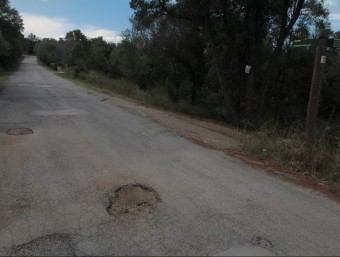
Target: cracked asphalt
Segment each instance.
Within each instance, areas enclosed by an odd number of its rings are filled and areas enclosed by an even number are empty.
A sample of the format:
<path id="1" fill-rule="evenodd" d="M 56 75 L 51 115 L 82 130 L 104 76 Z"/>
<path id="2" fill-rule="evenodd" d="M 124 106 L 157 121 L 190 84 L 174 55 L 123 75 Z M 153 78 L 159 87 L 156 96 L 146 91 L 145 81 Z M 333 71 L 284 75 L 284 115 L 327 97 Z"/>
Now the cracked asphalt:
<path id="1" fill-rule="evenodd" d="M 114 99 L 102 102 L 102 96 L 68 82 L 36 64 L 35 57 L 26 57 L 19 69 L 5 84 L 0 96 L 0 255 L 24 256 L 71 255 L 75 256 L 94 255 L 251 255 L 340 255 L 340 204 L 250 167 L 220 152 L 203 148 L 179 136 L 152 120 L 135 111 L 115 105 Z M 109 195 L 120 186 L 139 183 L 152 188 L 158 193 L 160 200 L 155 209 L 147 215 L 129 217 L 109 215 L 106 210 Z M 6 135 L 6 130 L 14 128 L 31 128 L 35 134 L 21 136 Z M 256 237 L 264 238 L 270 242 L 267 249 L 251 244 Z"/>

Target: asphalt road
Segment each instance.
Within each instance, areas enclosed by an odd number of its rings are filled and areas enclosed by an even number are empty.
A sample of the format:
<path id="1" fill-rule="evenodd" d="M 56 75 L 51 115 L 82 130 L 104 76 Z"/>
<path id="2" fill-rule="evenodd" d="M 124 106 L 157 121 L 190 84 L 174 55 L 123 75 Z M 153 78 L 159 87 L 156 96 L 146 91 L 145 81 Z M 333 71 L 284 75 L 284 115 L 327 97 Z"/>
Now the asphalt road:
<path id="1" fill-rule="evenodd" d="M 56 75 L 37 65 L 34 57 L 26 57 L 20 68 L 5 85 L 0 96 L 0 255 L 223 255 L 247 254 L 298 255 L 340 255 L 340 204 L 252 168 L 220 152 L 206 149 L 178 136 L 151 120 L 133 111 L 116 106 L 113 101 L 104 101 L 99 95 L 65 81 Z M 112 200 L 112 192 L 120 186 L 129 184 L 142 184 L 156 191 L 160 201 L 149 212 L 130 214 L 130 210 L 110 216 L 107 209 Z M 14 128 L 31 128 L 35 134 L 19 136 L 6 135 L 7 130 Z M 256 241 L 264 247 L 254 246 L 255 238 L 262 239 Z M 141 202 L 142 207 L 151 207 Z"/>

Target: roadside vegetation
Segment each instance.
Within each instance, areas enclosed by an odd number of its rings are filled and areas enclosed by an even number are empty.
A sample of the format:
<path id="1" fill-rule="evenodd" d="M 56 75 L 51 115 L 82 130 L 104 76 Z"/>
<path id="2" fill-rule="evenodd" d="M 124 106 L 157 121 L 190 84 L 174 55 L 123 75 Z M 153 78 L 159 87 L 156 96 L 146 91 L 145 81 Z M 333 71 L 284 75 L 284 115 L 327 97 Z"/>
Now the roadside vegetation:
<path id="1" fill-rule="evenodd" d="M 26 49 L 33 49 L 41 62 L 53 69 L 63 68 L 66 74 L 62 75 L 76 81 L 135 99 L 146 104 L 197 117 L 218 121 L 235 127 L 241 132 L 238 139 L 243 143 L 243 150 L 260 158 L 290 166 L 297 170 L 335 181 L 340 181 L 340 75 L 340 60 L 337 49 L 328 48 L 327 63 L 323 78 L 319 115 L 318 128 L 311 155 L 306 154 L 306 139 L 304 131 L 304 125 L 309 96 L 315 51 L 315 47 L 301 48 L 290 48 L 291 42 L 298 39 L 316 39 L 322 29 L 331 29 L 328 19 L 329 12 L 323 1 L 311 0 L 247 1 L 193 0 L 130 0 L 130 6 L 135 11 L 131 20 L 132 28 L 124 32 L 122 42 L 118 44 L 109 43 L 100 38 L 89 39 L 79 30 L 70 31 L 63 39 L 38 39 L 33 35 L 26 39 Z M 340 38 L 340 32 L 331 31 L 331 38 Z M 245 66 L 251 66 L 250 73 L 245 72 Z"/>
<path id="2" fill-rule="evenodd" d="M 7 73 L 0 73 L 0 83 L 5 81 L 9 78 L 9 74 Z"/>
<path id="3" fill-rule="evenodd" d="M 16 10 L 10 7 L 8 0 L 1 0 L 0 5 L 0 74 L 4 73 L 3 72 L 13 68 L 19 63 L 22 57 L 24 37 L 21 32 L 23 31 L 23 22 L 20 16 Z"/>
<path id="4" fill-rule="evenodd" d="M 266 123 L 254 131 L 240 133 L 239 137 L 243 150 L 261 159 L 274 163 L 290 167 L 297 171 L 305 174 L 307 173 L 316 178 L 321 178 L 335 182 L 340 182 L 340 140 L 339 135 L 340 127 L 339 123 L 335 122 L 333 124 L 325 122 L 320 122 L 318 128 L 315 142 L 313 146 L 313 156 L 311 159 L 306 153 L 306 136 L 304 132 L 304 122 L 297 122 L 286 128 L 280 128 L 274 124 Z"/>

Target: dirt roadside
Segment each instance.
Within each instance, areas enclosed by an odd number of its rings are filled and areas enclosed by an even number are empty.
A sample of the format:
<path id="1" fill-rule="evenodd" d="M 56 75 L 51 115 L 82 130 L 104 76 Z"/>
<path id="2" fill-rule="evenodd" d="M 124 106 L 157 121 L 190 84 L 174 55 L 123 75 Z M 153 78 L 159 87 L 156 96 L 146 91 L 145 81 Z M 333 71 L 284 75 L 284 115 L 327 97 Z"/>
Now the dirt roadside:
<path id="1" fill-rule="evenodd" d="M 171 131 L 203 147 L 220 151 L 241 161 L 258 170 L 263 171 L 314 192 L 314 193 L 325 196 L 340 203 L 340 183 L 336 183 L 313 177 L 308 174 L 304 174 L 286 166 L 280 165 L 251 156 L 243 151 L 239 143 L 234 139 L 237 133 L 239 133 L 236 129 L 220 124 L 211 121 L 193 118 L 186 115 L 158 109 L 138 104 L 129 99 L 122 98 L 122 96 L 114 95 L 109 91 L 109 97 L 105 91 L 93 89 L 87 92 L 101 97 L 101 102 L 111 102 L 117 106 L 125 108 L 131 111 L 136 112 L 145 117 L 147 117 L 166 127 Z"/>

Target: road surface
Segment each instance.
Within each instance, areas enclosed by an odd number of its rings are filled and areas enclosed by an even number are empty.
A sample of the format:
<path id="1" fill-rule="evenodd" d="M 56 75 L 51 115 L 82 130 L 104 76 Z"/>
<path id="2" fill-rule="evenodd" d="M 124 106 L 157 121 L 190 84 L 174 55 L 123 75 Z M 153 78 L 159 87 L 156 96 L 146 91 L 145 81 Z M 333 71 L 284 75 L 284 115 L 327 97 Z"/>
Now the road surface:
<path id="1" fill-rule="evenodd" d="M 220 152 L 203 148 L 179 136 L 137 112 L 120 107 L 96 94 L 66 81 L 36 64 L 35 57 L 26 57 L 19 69 L 5 84 L 0 97 L 0 255 L 236 255 L 258 254 L 263 255 L 340 255 L 340 204 L 250 167 Z M 134 185 L 143 198 L 141 202 L 128 202 L 134 197 L 117 188 L 126 185 Z M 7 130 L 17 128 L 28 128 L 33 130 L 33 134 L 17 136 L 8 135 Z M 152 193 L 156 202 L 147 202 Z M 136 209 L 131 209 L 128 204 L 135 204 Z"/>

